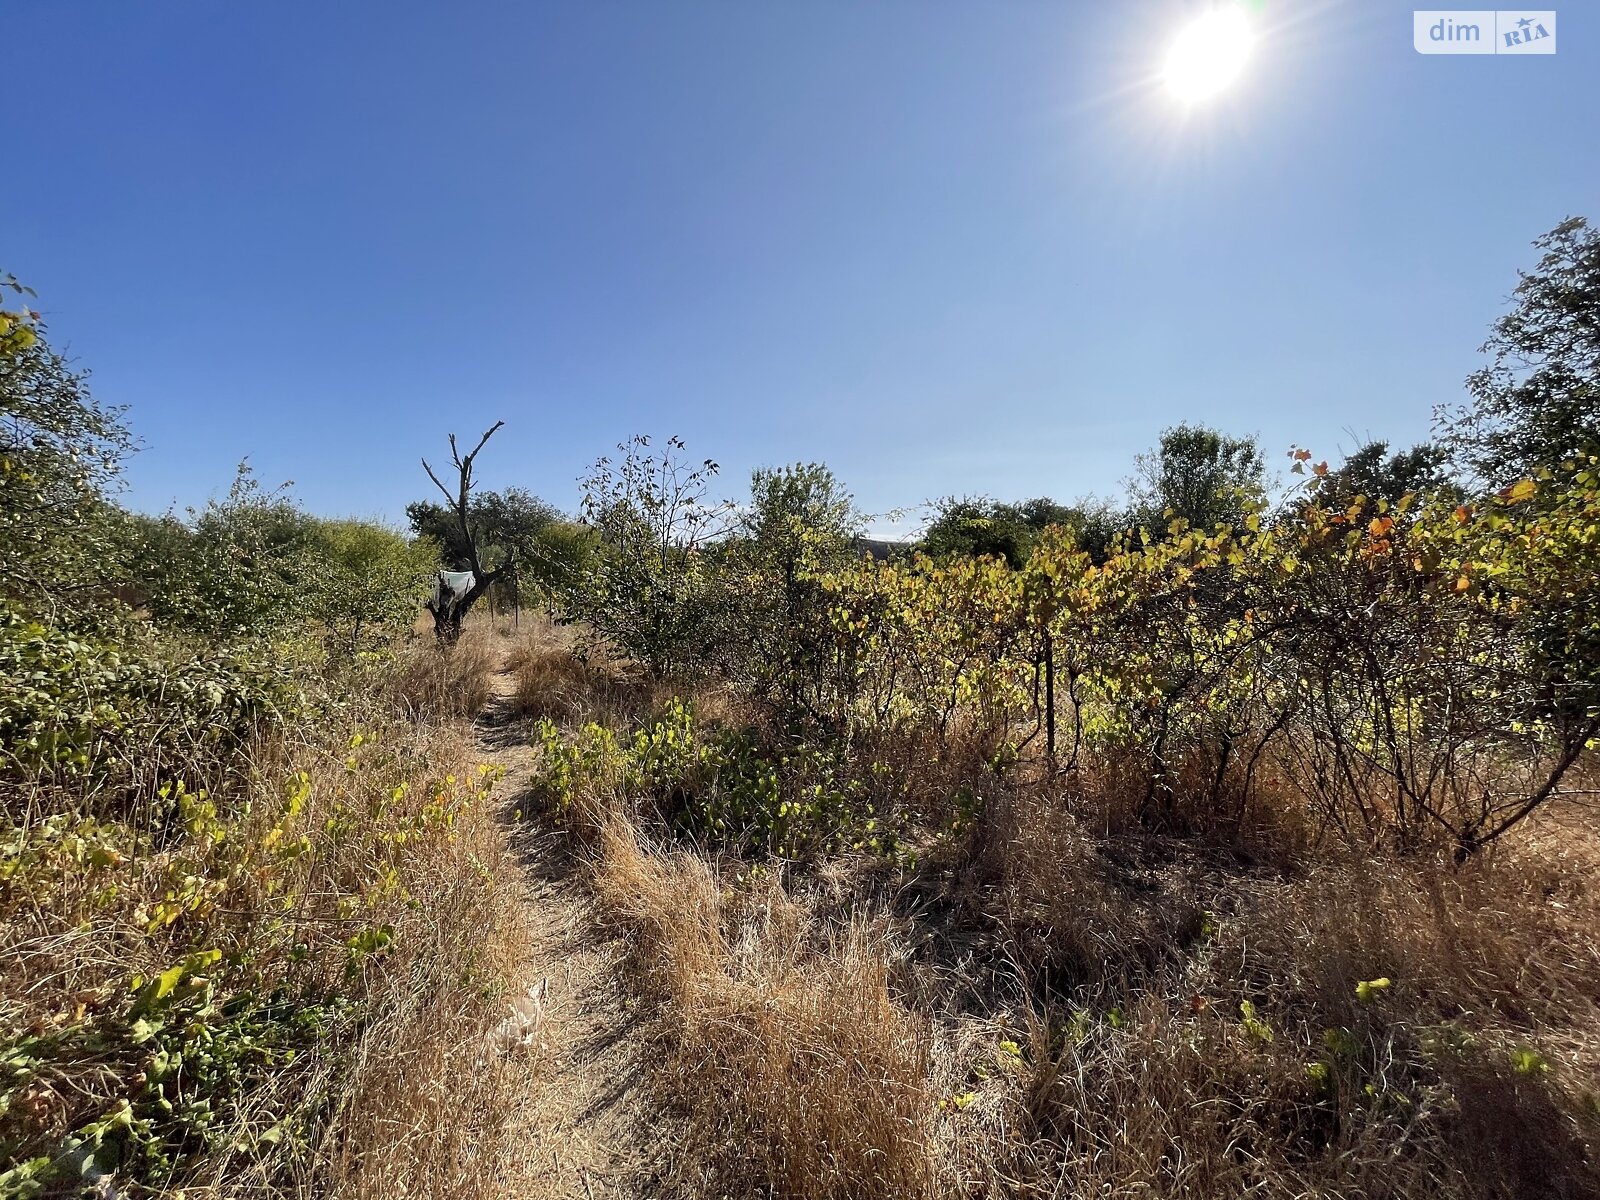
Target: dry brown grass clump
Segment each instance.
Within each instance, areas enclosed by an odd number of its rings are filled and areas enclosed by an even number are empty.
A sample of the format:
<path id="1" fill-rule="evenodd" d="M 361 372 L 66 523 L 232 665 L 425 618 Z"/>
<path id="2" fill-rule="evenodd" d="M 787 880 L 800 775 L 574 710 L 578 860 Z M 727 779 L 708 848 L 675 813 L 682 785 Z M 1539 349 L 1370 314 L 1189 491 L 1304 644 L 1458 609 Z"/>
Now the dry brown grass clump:
<path id="1" fill-rule="evenodd" d="M 544 718 L 564 724 L 588 722 L 622 726 L 649 702 L 649 690 L 632 678 L 623 663 L 601 653 L 577 655 L 566 644 L 537 633 L 517 640 L 506 657 L 505 668 L 512 678 L 511 704 L 517 716 Z"/>
<path id="2" fill-rule="evenodd" d="M 486 623 L 468 623 L 457 642 L 448 645 L 429 637 L 416 641 L 408 648 L 393 677 L 391 686 L 397 705 L 414 716 L 433 718 L 470 718 L 478 715 L 493 694 L 493 678 L 500 658 L 493 631 Z"/>
<path id="3" fill-rule="evenodd" d="M 994 799 L 973 829 L 962 893 L 973 914 L 990 925 L 1002 957 L 1048 989 L 1118 994 L 1177 956 L 1200 935 L 1205 918 L 1183 865 L 1146 859 L 1146 842 L 1097 838 L 1064 798 L 1026 787 Z"/>
<path id="4" fill-rule="evenodd" d="M 1015 980 L 978 975 L 954 1003 L 974 1015 L 954 1019 L 935 1056 L 941 1089 L 972 1096 L 947 1147 L 963 1175 L 997 1195 L 1195 1196 L 1574 1197 L 1600 1194 L 1600 957 L 1592 937 L 1600 916 L 1583 872 L 1554 869 L 1549 853 L 1506 854 L 1459 868 L 1394 858 L 1356 858 L 1327 851 L 1290 869 L 1249 867 L 1212 849 L 1171 840 L 1092 837 L 1061 802 L 1023 795 L 993 807 L 980 828 L 956 921 L 979 921 L 978 956 L 1011 963 Z"/>
<path id="5" fill-rule="evenodd" d="M 344 1087 L 347 1097 L 330 1129 L 327 1174 L 335 1194 L 373 1197 L 490 1195 L 503 1188 L 508 1167 L 520 1158 L 521 1107 L 538 1095 L 537 1079 L 545 1068 L 537 1050 L 495 1037 L 532 981 L 523 974 L 530 933 L 522 868 L 509 851 L 491 802 L 462 809 L 451 822 L 451 832 L 414 855 L 403 910 L 395 924 L 395 953 L 367 1004 L 368 1013 Z M 470 777 L 475 769 L 461 749 L 437 762 Z"/>
<path id="6" fill-rule="evenodd" d="M 691 854 L 646 848 L 632 827 L 618 819 L 603 827 L 594 882 L 602 907 L 633 933 L 643 980 L 662 1004 L 659 1030 L 668 1052 L 656 1079 L 671 1104 L 689 1112 L 692 1147 L 717 1188 L 736 1194 L 766 1193 L 799 1198 L 917 1197 L 935 1194 L 937 1171 L 931 1132 L 936 1102 L 927 1085 L 928 1026 L 890 997 L 888 963 L 880 938 L 860 923 L 820 941 L 798 908 L 774 882 L 738 898 L 721 890 L 707 862 Z"/>

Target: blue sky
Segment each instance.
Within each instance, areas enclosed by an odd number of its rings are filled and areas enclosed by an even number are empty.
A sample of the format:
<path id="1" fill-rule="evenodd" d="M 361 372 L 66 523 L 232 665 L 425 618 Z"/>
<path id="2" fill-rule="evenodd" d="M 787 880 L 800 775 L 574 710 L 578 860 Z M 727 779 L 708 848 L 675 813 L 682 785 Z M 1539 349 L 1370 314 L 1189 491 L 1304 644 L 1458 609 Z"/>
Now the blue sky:
<path id="1" fill-rule="evenodd" d="M 873 512 L 953 493 L 1068 497 L 1113 490 L 1163 426 L 1188 418 L 1259 435 L 1276 462 L 1293 442 L 1330 456 L 1367 433 L 1405 443 L 1427 435 L 1433 405 L 1453 402 L 1537 235 L 1573 212 L 1600 218 L 1600 20 L 1590 4 L 1562 8 L 1555 57 L 1418 56 L 1411 46 L 1412 7 L 1381 0 L 1255 3 L 1260 42 L 1238 88 L 1186 112 L 1152 78 L 1192 3 L 1164 0 L 1087 4 L 859 0 L 581 3 L 89 3 L 25 0 L 8 8 L 0 54 L 8 111 L 0 175 L 0 265 L 36 288 L 53 336 L 90 369 L 100 399 L 125 405 L 146 448 L 129 464 L 130 502 L 154 511 L 223 491 L 241 457 L 324 513 L 394 517 L 429 488 L 417 456 L 505 419 L 482 464 L 486 485 L 520 484 L 571 508 L 583 466 L 631 433 L 677 434 L 721 463 L 730 494 L 757 465 L 825 460 Z"/>

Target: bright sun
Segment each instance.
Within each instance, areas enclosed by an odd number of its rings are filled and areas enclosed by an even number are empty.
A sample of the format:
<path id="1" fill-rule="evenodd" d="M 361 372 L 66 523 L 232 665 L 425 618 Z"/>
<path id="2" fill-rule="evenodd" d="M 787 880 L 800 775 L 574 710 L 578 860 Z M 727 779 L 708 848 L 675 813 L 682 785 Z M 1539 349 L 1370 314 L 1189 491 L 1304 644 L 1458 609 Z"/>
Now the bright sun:
<path id="1" fill-rule="evenodd" d="M 1238 7 L 1225 4 L 1209 9 L 1180 32 L 1169 50 L 1164 71 L 1165 82 L 1176 97 L 1188 104 L 1204 100 L 1224 90 L 1241 72 L 1249 56 L 1254 38 L 1249 23 Z"/>

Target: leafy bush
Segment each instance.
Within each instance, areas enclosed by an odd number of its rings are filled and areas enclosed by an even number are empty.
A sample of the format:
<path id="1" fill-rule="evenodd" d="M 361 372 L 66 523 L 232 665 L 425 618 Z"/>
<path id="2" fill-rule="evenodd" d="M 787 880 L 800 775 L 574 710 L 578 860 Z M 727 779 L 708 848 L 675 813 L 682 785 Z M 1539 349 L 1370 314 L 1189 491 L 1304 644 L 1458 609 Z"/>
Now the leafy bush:
<path id="1" fill-rule="evenodd" d="M 998 753 L 1045 733 L 1048 760 L 1071 769 L 1106 763 L 1134 784 L 1133 807 L 1145 822 L 1239 828 L 1266 769 L 1298 791 L 1314 818 L 1352 839 L 1413 847 L 1442 838 L 1464 856 L 1506 833 L 1556 792 L 1565 773 L 1600 733 L 1600 477 L 1594 460 L 1573 460 L 1474 504 L 1406 494 L 1394 505 L 1357 495 L 1341 510 L 1306 501 L 1271 523 L 1252 513 L 1236 526 L 1196 529 L 1174 516 L 1164 537 L 1127 538 L 1098 565 L 1063 531 L 1043 536 L 1020 572 L 992 559 L 854 565 L 823 580 L 834 597 L 838 686 L 827 696 L 839 728 L 855 734 L 895 728 L 932 730 L 947 751 L 958 734 L 979 735 Z"/>
<path id="2" fill-rule="evenodd" d="M 651 453 L 648 438 L 640 436 L 620 446 L 621 459 L 600 458 L 582 482 L 584 515 L 599 539 L 572 598 L 575 611 L 596 632 L 639 663 L 654 680 L 703 671 L 711 661 L 721 599 L 709 548 L 733 523 L 729 506 L 708 501 L 709 486 L 719 467 L 709 459 L 697 465 L 683 461 L 684 442 L 673 437 L 660 454 Z"/>
<path id="3" fill-rule="evenodd" d="M 326 628 L 330 644 L 345 655 L 381 646 L 413 623 L 422 599 L 428 593 L 436 563 L 437 548 L 425 539 L 410 539 L 388 528 L 362 520 L 316 521 L 311 530 L 310 547 L 318 567 L 304 586 L 305 613 Z"/>
<path id="4" fill-rule="evenodd" d="M 87 600 L 101 600 L 121 580 L 122 566 L 115 551 L 118 514 L 106 498 L 133 443 L 119 410 L 101 405 L 89 393 L 85 376 L 49 345 L 37 312 L 24 308 L 0 311 L 0 596 L 36 612 L 82 611 Z M 32 296 L 12 276 L 0 271 L 0 291 Z"/>
<path id="5" fill-rule="evenodd" d="M 167 658 L 153 644 L 117 646 L 28 620 L 9 605 L 0 604 L 0 674 L 10 682 L 0 693 L 0 773 L 15 779 L 75 780 L 100 796 L 148 796 L 173 779 L 214 783 L 241 766 L 232 757 L 266 725 L 305 712 L 308 700 L 287 672 L 237 655 Z"/>
<path id="6" fill-rule="evenodd" d="M 187 523 L 168 515 L 136 553 L 136 568 L 152 615 L 165 626 L 213 643 L 244 638 L 265 639 L 282 635 L 303 618 L 307 591 L 318 570 L 313 544 L 313 522 L 290 497 L 286 487 L 265 489 L 247 464 L 242 464 L 226 498 L 210 500 L 202 510 L 190 510 Z"/>
<path id="7" fill-rule="evenodd" d="M 899 843 L 875 811 L 866 782 L 857 777 L 840 751 L 804 741 L 772 745 L 752 727 L 708 730 L 696 722 L 693 705 L 674 698 L 658 716 L 623 742 L 606 726 L 588 723 L 569 742 L 548 718 L 536 726 L 535 743 L 542 752 L 532 780 L 536 795 L 571 822 L 592 827 L 603 822 L 610 798 L 645 799 L 677 835 L 698 842 L 795 860 L 829 848 L 893 852 Z"/>

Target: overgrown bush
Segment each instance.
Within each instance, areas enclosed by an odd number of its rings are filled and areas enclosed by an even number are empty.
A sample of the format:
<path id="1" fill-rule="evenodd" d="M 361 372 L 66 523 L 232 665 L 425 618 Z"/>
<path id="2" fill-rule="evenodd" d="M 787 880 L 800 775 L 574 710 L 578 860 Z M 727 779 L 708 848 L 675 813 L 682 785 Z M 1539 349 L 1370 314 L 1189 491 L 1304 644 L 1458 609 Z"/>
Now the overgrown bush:
<path id="1" fill-rule="evenodd" d="M 618 447 L 621 458 L 601 457 L 582 482 L 584 515 L 598 540 L 570 600 L 575 611 L 595 633 L 635 660 L 653 680 L 699 673 L 711 662 L 721 600 L 709 551 L 732 524 L 730 506 L 709 500 L 709 486 L 719 467 L 709 459 L 695 465 L 684 460 L 685 443 L 672 437 L 659 455 L 650 451 L 648 437 L 638 437 Z"/>
<path id="2" fill-rule="evenodd" d="M 675 699 L 627 739 L 606 726 L 590 722 L 569 739 L 548 718 L 540 721 L 533 737 L 541 752 L 531 783 L 536 797 L 581 830 L 599 825 L 616 800 L 632 800 L 681 837 L 704 844 L 794 860 L 828 849 L 890 853 L 900 849 L 892 823 L 878 815 L 868 783 L 837 750 L 807 742 L 771 741 L 754 726 L 708 728 L 696 720 L 692 704 Z"/>
<path id="3" fill-rule="evenodd" d="M 0 604 L 0 673 L 9 683 L 0 693 L 0 786 L 69 782 L 100 808 L 126 801 L 156 799 L 158 790 L 182 779 L 191 787 L 217 787 L 248 765 L 237 757 L 255 737 L 309 710 L 308 696 L 288 672 L 241 655 L 190 656 L 164 653 L 158 642 L 132 634 L 119 647 L 91 635 L 79 636 L 23 617 L 8 605 Z"/>
<path id="4" fill-rule="evenodd" d="M 1600 729 L 1600 558 L 1600 495 L 1594 461 L 1583 459 L 1471 505 L 1410 496 L 1370 517 L 1364 496 L 1340 511 L 1303 503 L 1271 523 L 1251 514 L 1241 526 L 1196 531 L 1174 517 L 1167 537 L 1130 540 L 1097 565 L 1067 537 L 1043 537 L 1021 572 L 992 560 L 859 566 L 830 575 L 843 685 L 831 695 L 841 726 L 858 731 L 895 727 L 984 730 L 996 748 L 1044 737 L 1048 762 L 1071 770 L 1086 766 L 1085 755 L 1120 761 L 1140 774 L 1139 815 L 1161 826 L 1239 827 L 1267 769 L 1291 781 L 1317 819 L 1351 839 L 1413 847 L 1442 839 L 1464 856 L 1497 839 L 1547 800 Z"/>

